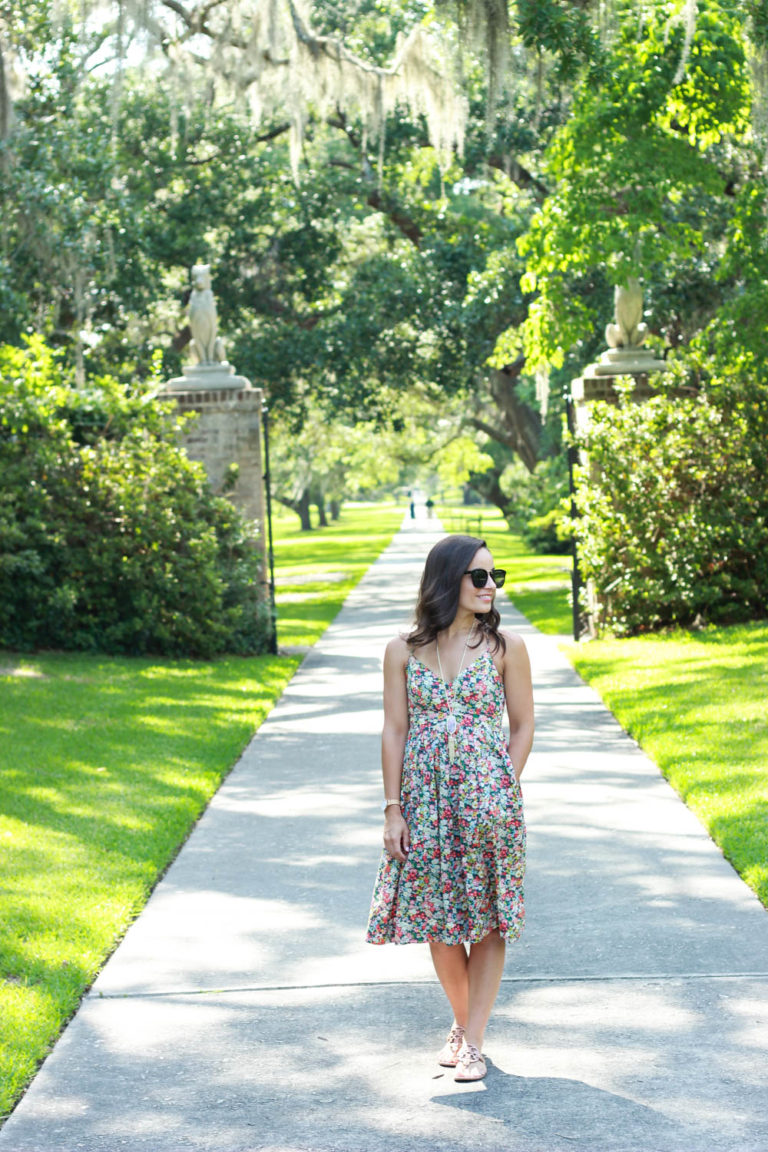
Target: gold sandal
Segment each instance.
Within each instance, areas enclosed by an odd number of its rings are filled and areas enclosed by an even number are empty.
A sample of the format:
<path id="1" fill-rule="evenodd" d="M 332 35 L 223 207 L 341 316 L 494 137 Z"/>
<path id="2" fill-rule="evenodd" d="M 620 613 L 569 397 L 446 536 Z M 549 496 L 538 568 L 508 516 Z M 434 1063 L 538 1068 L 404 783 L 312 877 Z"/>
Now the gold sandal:
<path id="1" fill-rule="evenodd" d="M 483 1079 L 487 1073 L 487 1067 L 484 1059 L 478 1048 L 474 1045 L 464 1042 L 459 1053 L 456 1066 L 457 1070 L 454 1079 L 458 1082 L 471 1082 Z"/>
<path id="2" fill-rule="evenodd" d="M 438 1056 L 438 1062 L 441 1067 L 456 1067 L 459 1059 L 459 1053 L 462 1047 L 464 1039 L 464 1028 L 458 1025 L 454 1025 L 449 1033 L 444 1046 L 441 1050 Z"/>

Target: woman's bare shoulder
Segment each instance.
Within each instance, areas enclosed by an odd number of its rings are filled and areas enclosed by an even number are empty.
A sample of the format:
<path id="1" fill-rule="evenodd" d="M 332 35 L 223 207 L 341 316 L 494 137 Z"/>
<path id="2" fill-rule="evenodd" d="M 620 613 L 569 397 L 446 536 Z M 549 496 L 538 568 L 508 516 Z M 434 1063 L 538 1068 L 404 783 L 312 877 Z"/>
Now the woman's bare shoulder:
<path id="1" fill-rule="evenodd" d="M 401 635 L 390 640 L 386 647 L 384 659 L 386 664 L 395 667 L 404 667 L 408 660 L 411 650 L 405 638 Z"/>
<path id="2" fill-rule="evenodd" d="M 521 661 L 528 662 L 528 654 L 524 639 L 517 633 L 505 628 L 499 630 L 506 643 L 505 659 L 514 664 Z"/>
<path id="3" fill-rule="evenodd" d="M 504 638 L 508 646 L 517 651 L 525 649 L 525 643 L 523 637 L 519 634 L 507 628 L 502 628 L 498 631 Z"/>

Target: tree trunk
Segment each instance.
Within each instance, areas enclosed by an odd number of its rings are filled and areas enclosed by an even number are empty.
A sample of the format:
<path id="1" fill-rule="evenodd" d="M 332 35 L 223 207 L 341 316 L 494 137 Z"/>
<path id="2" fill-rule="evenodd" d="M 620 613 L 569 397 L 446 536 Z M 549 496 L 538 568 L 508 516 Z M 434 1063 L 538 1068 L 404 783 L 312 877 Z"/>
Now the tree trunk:
<path id="1" fill-rule="evenodd" d="M 336 499 L 331 499 L 330 504 L 330 515 L 332 521 L 337 522 L 340 518 L 341 502 Z"/>
<path id="2" fill-rule="evenodd" d="M 316 492 L 313 498 L 318 514 L 318 522 L 320 527 L 328 527 L 328 520 L 326 512 L 325 499 L 323 492 Z"/>
<path id="3" fill-rule="evenodd" d="M 312 530 L 310 510 L 310 492 L 309 488 L 305 488 L 298 499 L 286 497 L 276 494 L 275 498 L 282 504 L 290 509 L 299 516 L 302 530 L 307 531 Z"/>
<path id="4" fill-rule="evenodd" d="M 489 503 L 499 508 L 506 521 L 512 514 L 512 503 L 510 499 L 502 490 L 500 484 L 501 469 L 490 469 L 484 474 L 470 473 L 469 486 Z"/>
<path id="5" fill-rule="evenodd" d="M 481 419 L 474 418 L 469 421 L 473 426 L 498 442 L 506 445 L 514 450 L 529 472 L 533 473 L 538 462 L 541 430 L 540 417 L 531 407 L 518 398 L 515 388 L 517 380 L 524 366 L 525 360 L 522 356 L 513 364 L 508 365 L 502 370 L 493 370 L 491 374 L 491 393 L 498 411 L 499 423 L 493 425 Z"/>

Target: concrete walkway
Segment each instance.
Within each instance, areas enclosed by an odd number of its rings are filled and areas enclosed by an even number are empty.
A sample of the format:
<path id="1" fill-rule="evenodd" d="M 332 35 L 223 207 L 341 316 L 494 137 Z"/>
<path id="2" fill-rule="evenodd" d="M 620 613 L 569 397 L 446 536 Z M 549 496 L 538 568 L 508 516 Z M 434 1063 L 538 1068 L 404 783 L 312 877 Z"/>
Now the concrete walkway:
<path id="1" fill-rule="evenodd" d="M 525 633 L 534 666 L 539 733 L 524 781 L 529 830 L 528 929 L 510 950 L 498 1004 L 485 1041 L 490 1075 L 477 1085 L 459 1085 L 433 1060 L 450 1022 L 424 947 L 368 947 L 362 938 L 380 845 L 380 659 L 385 641 L 406 623 L 425 552 L 437 536 L 437 524 L 410 522 L 361 582 L 256 736 L 0 1134 L 0 1152 L 114 1152 L 122 1148 L 167 1152 L 378 1152 L 562 1152 L 768 1152 L 768 915 L 653 767 L 574 673 L 555 646 L 505 605 L 505 622 Z"/>

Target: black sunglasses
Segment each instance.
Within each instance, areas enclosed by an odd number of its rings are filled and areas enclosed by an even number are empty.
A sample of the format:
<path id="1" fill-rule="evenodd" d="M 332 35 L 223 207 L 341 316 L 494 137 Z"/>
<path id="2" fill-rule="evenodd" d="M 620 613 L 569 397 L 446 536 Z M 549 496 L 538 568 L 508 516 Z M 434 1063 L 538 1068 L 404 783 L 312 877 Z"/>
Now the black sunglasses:
<path id="1" fill-rule="evenodd" d="M 471 578 L 474 587 L 479 589 L 485 587 L 489 576 L 497 587 L 503 587 L 506 577 L 506 570 L 496 568 L 489 570 L 481 568 L 475 568 L 466 572 Z"/>

